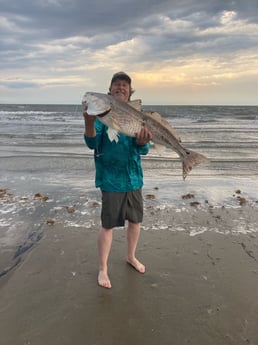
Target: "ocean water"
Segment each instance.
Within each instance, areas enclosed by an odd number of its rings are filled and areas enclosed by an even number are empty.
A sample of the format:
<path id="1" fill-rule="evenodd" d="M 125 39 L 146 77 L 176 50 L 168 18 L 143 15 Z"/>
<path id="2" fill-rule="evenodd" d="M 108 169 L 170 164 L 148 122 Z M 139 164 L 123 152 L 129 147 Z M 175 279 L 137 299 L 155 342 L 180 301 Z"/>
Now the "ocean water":
<path id="1" fill-rule="evenodd" d="M 80 106 L 72 105 L 0 105 L 0 147 L 1 169 L 2 174 L 8 173 L 34 172 L 38 174 L 45 172 L 62 172 L 74 175 L 80 171 L 84 171 L 86 177 L 93 171 L 92 152 L 84 145 L 83 138 L 84 129 Z M 228 106 L 145 106 L 143 109 L 157 111 L 168 120 L 180 135 L 184 146 L 205 154 L 210 160 L 210 164 L 194 169 L 191 175 L 201 177 L 219 176 L 224 177 L 258 177 L 258 107 Z M 178 160 L 176 153 L 168 149 L 160 156 L 153 147 L 148 157 L 142 157 L 146 176 L 159 177 L 160 175 L 170 177 L 180 178 L 181 170 L 181 165 Z"/>
<path id="2" fill-rule="evenodd" d="M 92 151 L 87 148 L 83 141 L 84 123 L 80 105 L 9 105 L 0 105 L 0 189 L 5 189 L 0 198 L 0 245 L 7 245 L 17 240 L 22 232 L 39 228 L 49 218 L 54 218 L 67 225 L 91 227 L 91 213 L 99 212 L 100 194 L 94 187 L 94 167 Z M 185 147 L 199 152 L 209 157 L 209 162 L 195 168 L 183 182 L 181 164 L 176 154 L 166 148 L 161 157 L 152 146 L 149 155 L 142 158 L 145 178 L 144 194 L 146 207 L 173 208 L 177 210 L 188 207 L 189 201 L 181 197 L 190 193 L 201 206 L 208 202 L 215 207 L 239 207 L 236 197 L 236 192 L 251 205 L 256 206 L 258 198 L 258 106 L 143 106 L 145 110 L 157 111 L 169 121 L 179 134 Z M 75 207 L 76 211 L 69 220 L 59 211 L 69 207 Z M 35 193 L 40 193 L 45 199 L 36 198 Z"/>
<path id="3" fill-rule="evenodd" d="M 228 106 L 145 106 L 143 109 L 157 111 L 168 120 L 180 135 L 184 146 L 205 154 L 212 162 L 207 170 L 200 168 L 193 171 L 194 175 L 201 176 L 205 175 L 242 176 L 257 176 L 258 148 L 258 107 Z M 76 159 L 71 168 L 80 169 L 80 158 L 87 159 L 91 152 L 85 147 L 82 137 L 84 129 L 80 106 L 72 105 L 0 105 L 0 146 L 1 170 L 11 171 L 24 170 L 28 167 L 32 171 L 37 171 L 40 167 L 54 169 L 65 168 L 60 166 L 49 167 L 48 160 L 54 157 Z M 153 148 L 148 156 L 143 158 L 146 169 L 157 169 L 165 174 L 177 176 L 181 167 L 174 152 L 167 149 L 161 156 Z M 40 166 L 33 164 L 28 158 L 37 158 L 42 161 Z M 92 165 L 87 163 L 86 168 L 91 170 Z M 17 167 L 17 160 L 22 161 Z M 24 158 L 26 164 L 21 163 Z"/>

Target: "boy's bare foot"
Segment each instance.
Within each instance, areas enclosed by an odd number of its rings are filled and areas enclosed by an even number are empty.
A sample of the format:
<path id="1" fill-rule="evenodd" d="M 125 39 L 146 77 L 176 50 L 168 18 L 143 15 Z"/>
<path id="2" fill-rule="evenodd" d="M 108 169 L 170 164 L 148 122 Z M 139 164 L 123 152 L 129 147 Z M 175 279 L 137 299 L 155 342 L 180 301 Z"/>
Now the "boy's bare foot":
<path id="1" fill-rule="evenodd" d="M 98 276 L 98 283 L 101 287 L 110 288 L 112 287 L 111 283 L 109 279 L 108 275 L 105 271 L 101 270 L 100 269 Z"/>
<path id="2" fill-rule="evenodd" d="M 145 273 L 145 266 L 139 261 L 135 258 L 133 259 L 127 259 L 127 263 L 140 273 L 143 273 L 141 274 Z"/>

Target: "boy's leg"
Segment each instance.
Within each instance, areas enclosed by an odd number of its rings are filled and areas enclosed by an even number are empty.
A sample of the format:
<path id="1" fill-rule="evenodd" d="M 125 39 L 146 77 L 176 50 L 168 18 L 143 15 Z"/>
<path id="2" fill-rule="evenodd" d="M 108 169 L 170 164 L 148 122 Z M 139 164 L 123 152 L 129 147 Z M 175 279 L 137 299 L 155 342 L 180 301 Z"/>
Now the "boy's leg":
<path id="1" fill-rule="evenodd" d="M 111 229 L 106 229 L 102 227 L 101 227 L 99 232 L 98 241 L 99 264 L 98 284 L 103 287 L 107 288 L 111 288 L 112 286 L 110 280 L 108 276 L 108 259 L 112 243 L 113 234 L 113 230 Z"/>
<path id="2" fill-rule="evenodd" d="M 136 223 L 128 222 L 127 237 L 128 251 L 127 262 L 137 270 L 137 271 L 141 273 L 145 273 L 145 267 L 136 257 L 136 250 L 140 234 L 140 228 L 141 224 L 140 223 Z"/>

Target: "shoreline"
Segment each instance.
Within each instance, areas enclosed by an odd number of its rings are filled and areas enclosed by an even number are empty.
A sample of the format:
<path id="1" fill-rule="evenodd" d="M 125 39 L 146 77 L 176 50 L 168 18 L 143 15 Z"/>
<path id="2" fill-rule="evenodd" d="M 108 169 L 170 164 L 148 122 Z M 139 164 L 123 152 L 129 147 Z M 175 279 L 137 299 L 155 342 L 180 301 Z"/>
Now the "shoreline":
<path id="1" fill-rule="evenodd" d="M 156 185 L 149 180 L 143 189 L 144 205 L 144 220 L 142 226 L 142 231 L 157 230 L 168 230 L 172 232 L 186 232 L 191 236 L 210 231 L 227 234 L 242 233 L 251 233 L 255 234 L 258 230 L 258 223 L 256 215 L 258 204 L 255 193 L 251 194 L 252 182 L 245 188 L 240 184 L 236 184 L 235 188 L 225 183 L 218 187 L 214 184 L 208 190 L 209 179 L 201 186 L 198 181 L 190 181 L 189 185 L 184 182 L 173 181 L 173 185 L 170 189 L 166 190 L 166 181 Z M 6 221 L 2 218 L 0 241 L 1 251 L 0 278 L 16 267 L 24 253 L 28 250 L 44 236 L 44 225 L 59 225 L 65 228 L 69 227 L 73 228 L 82 227 L 89 229 L 98 228 L 101 207 L 100 192 L 93 188 L 86 193 L 82 193 L 83 188 L 69 189 L 69 185 L 60 195 L 61 188 L 57 186 L 55 190 L 51 187 L 51 193 L 33 193 L 25 194 L 19 193 L 15 194 L 10 190 L 1 189 L 0 201 L 3 205 L 4 217 L 6 213 Z M 171 199 L 171 189 L 174 193 Z M 43 185 L 41 190 L 46 191 Z M 236 188 L 241 186 L 241 190 Z"/>

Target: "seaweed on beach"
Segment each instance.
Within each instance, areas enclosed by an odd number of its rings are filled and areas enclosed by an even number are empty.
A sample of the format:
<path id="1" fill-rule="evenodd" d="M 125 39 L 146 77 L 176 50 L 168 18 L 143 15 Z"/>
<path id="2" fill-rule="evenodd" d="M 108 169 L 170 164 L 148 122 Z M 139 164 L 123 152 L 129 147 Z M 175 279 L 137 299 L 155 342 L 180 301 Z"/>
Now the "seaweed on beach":
<path id="1" fill-rule="evenodd" d="M 23 244 L 19 245 L 13 257 L 14 263 L 10 265 L 3 269 L 0 273 L 0 278 L 4 276 L 18 266 L 22 259 L 22 255 L 30 249 L 43 237 L 43 233 L 41 232 L 36 232 L 34 231 L 29 234 L 27 239 Z"/>

